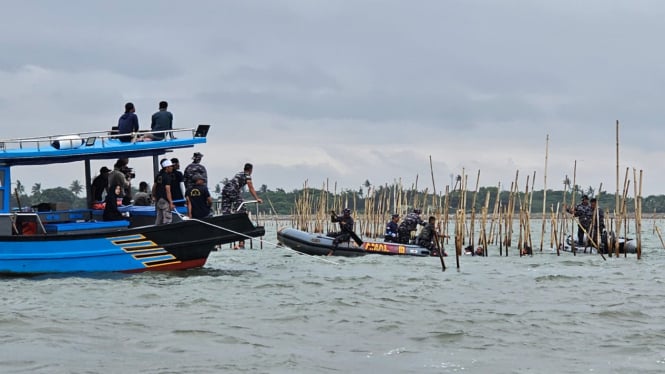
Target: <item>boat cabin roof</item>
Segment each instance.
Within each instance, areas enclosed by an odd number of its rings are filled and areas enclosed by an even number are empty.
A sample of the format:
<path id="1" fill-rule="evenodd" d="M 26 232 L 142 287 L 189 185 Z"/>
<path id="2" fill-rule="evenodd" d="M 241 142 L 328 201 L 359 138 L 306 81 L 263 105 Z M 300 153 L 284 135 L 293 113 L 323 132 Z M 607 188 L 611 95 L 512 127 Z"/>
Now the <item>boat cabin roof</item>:
<path id="1" fill-rule="evenodd" d="M 174 129 L 166 131 L 140 131 L 136 133 L 119 135 L 116 130 L 106 131 L 86 132 L 70 134 L 0 140 L 0 214 L 10 212 L 11 188 L 11 168 L 15 166 L 56 164 L 83 161 L 85 165 L 85 182 L 88 204 L 92 204 L 90 160 L 97 160 L 144 157 L 152 155 L 154 172 L 158 172 L 158 157 L 173 149 L 191 148 L 198 144 L 205 144 L 210 125 L 203 124 L 193 128 Z M 143 141 L 150 134 L 163 134 L 164 140 Z M 120 140 L 121 136 L 130 136 L 130 141 L 125 142 Z"/>
<path id="2" fill-rule="evenodd" d="M 119 134 L 109 131 L 87 132 L 59 135 L 0 140 L 0 165 L 5 166 L 28 165 L 38 165 L 93 160 L 143 157 L 148 156 L 158 156 L 164 154 L 169 150 L 192 147 L 197 144 L 205 143 L 209 125 L 200 125 L 196 128 L 180 129 L 174 129 L 169 131 L 147 132 L 142 132 L 130 134 L 134 140 L 127 142 L 119 141 Z M 148 134 L 166 133 L 171 131 L 176 138 L 172 139 L 167 135 L 164 140 L 148 141 L 141 141 L 142 137 Z"/>

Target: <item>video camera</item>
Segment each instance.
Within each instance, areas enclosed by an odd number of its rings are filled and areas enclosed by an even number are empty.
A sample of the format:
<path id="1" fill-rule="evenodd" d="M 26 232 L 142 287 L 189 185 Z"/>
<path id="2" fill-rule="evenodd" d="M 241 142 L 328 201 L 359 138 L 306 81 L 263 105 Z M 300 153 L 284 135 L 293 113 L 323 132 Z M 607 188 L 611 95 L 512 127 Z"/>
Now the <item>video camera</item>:
<path id="1" fill-rule="evenodd" d="M 127 167 L 129 166 L 125 166 L 120 169 L 120 171 L 129 179 L 133 179 L 137 176 L 136 175 L 134 172 L 133 168 Z"/>

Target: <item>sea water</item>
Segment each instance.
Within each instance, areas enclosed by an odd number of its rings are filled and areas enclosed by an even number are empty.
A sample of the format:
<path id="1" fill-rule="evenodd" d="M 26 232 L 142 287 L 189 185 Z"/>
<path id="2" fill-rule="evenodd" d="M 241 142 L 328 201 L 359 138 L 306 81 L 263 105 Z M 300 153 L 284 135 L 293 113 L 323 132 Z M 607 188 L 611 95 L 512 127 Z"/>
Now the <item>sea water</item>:
<path id="1" fill-rule="evenodd" d="M 557 254 L 534 245 L 534 256 L 520 257 L 513 245 L 506 256 L 499 256 L 499 247 L 491 247 L 489 257 L 461 256 L 458 269 L 453 249 L 448 244 L 444 272 L 439 258 L 371 255 L 355 258 L 313 257 L 275 246 L 275 226 L 270 225 L 261 250 L 254 239 L 254 249 L 232 250 L 227 246 L 212 254 L 204 268 L 180 272 L 133 274 L 83 274 L 1 278 L 3 312 L 0 318 L 0 373 L 583 373 L 665 373 L 665 250 L 648 222 L 644 222 L 643 255 L 639 261 L 632 255 L 602 259 L 599 255 Z"/>

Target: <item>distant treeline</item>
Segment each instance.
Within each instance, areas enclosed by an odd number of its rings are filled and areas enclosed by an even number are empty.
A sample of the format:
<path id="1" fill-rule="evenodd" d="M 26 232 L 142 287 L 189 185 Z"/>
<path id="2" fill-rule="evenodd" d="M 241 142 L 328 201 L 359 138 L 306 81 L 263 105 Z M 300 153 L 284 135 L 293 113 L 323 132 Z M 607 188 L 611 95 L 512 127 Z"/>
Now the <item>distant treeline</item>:
<path id="1" fill-rule="evenodd" d="M 375 212 L 380 199 L 389 203 L 387 211 L 392 212 L 412 208 L 409 204 L 400 208 L 394 206 L 396 192 L 402 194 L 400 201 L 412 202 L 416 201 L 425 206 L 418 206 L 425 211 L 434 211 L 438 208 L 431 205 L 433 201 L 431 191 L 405 190 L 395 185 L 390 185 L 374 187 L 367 184 L 357 190 L 348 190 L 338 191 L 334 197 L 334 192 L 308 187 L 307 192 L 313 202 L 338 200 L 359 214 L 364 212 L 366 201 L 373 201 Z M 69 188 L 59 187 L 42 190 L 40 182 L 33 185 L 28 193 L 19 181 L 12 196 L 11 207 L 32 206 L 41 203 L 68 203 L 73 209 L 86 207 L 85 188 L 77 181 L 73 181 Z M 298 197 L 303 195 L 305 189 L 296 189 L 288 192 L 281 188 L 271 190 L 264 184 L 257 189 L 260 197 L 264 200 L 264 204 L 259 205 L 259 211 L 266 214 L 288 215 L 293 213 Z M 583 194 L 598 198 L 600 207 L 607 212 L 613 212 L 615 207 L 615 194 L 603 192 L 596 195 L 590 190 L 585 192 L 574 192 L 576 204 L 580 201 Z M 642 198 L 642 214 L 657 213 L 665 213 L 665 195 L 652 195 Z M 490 211 L 494 207 L 497 196 L 497 187 L 480 187 L 475 200 L 475 209 L 478 213 L 484 205 L 488 194 Z M 547 190 L 546 211 L 555 210 L 564 202 L 564 191 Z M 533 213 L 542 212 L 543 200 L 543 190 L 531 193 Z M 449 193 L 449 205 L 454 213 L 454 207 L 458 207 L 461 191 L 457 190 Z M 466 191 L 466 210 L 471 211 L 475 191 Z M 508 206 L 510 191 L 501 191 L 499 197 L 503 206 Z M 628 197 L 625 201 L 627 213 L 634 212 L 634 197 Z M 221 191 L 220 185 L 216 184 L 210 191 L 217 198 Z M 567 191 L 565 198 L 566 203 L 570 206 L 572 194 Z M 329 199 L 318 199 L 324 193 L 328 194 Z M 248 193 L 244 193 L 246 201 L 253 199 Z M 524 193 L 519 192 L 520 199 L 524 199 Z M 320 207 L 311 207 L 316 211 Z M 19 201 L 15 200 L 18 193 Z M 324 210 L 335 208 L 331 206 Z M 519 210 L 519 203 L 515 208 Z"/>

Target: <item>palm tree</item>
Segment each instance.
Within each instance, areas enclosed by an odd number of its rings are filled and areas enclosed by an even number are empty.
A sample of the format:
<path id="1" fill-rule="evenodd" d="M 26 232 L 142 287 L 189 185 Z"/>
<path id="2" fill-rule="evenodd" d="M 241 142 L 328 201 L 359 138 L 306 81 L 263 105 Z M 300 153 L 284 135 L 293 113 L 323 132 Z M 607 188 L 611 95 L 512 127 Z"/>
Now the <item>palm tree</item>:
<path id="1" fill-rule="evenodd" d="M 570 179 L 569 179 L 568 175 L 566 175 L 564 180 L 563 181 L 564 188 L 566 188 L 566 186 L 569 190 L 570 189 L 571 183 Z"/>
<path id="2" fill-rule="evenodd" d="M 82 192 L 83 188 L 83 187 L 78 180 L 73 180 L 69 188 L 71 192 L 75 194 L 77 196 Z"/>
<path id="3" fill-rule="evenodd" d="M 24 185 L 20 182 L 22 181 L 18 180 L 16 182 L 16 186 L 15 188 L 19 195 L 24 194 L 25 190 Z"/>
<path id="4" fill-rule="evenodd" d="M 37 199 L 41 194 L 41 183 L 35 183 L 32 188 L 31 190 L 31 194 L 35 196 Z"/>

